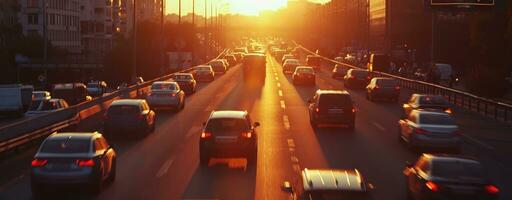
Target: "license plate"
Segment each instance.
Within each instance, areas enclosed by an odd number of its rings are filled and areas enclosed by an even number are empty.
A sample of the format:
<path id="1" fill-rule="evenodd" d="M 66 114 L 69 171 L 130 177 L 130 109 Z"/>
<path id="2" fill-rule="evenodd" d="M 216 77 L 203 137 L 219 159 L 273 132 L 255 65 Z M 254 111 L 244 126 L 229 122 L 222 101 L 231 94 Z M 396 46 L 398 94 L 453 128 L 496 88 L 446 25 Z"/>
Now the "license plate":
<path id="1" fill-rule="evenodd" d="M 218 136 L 216 137 L 215 138 L 215 142 L 218 143 L 236 143 L 238 138 L 235 136 Z"/>
<path id="2" fill-rule="evenodd" d="M 330 114 L 340 114 L 344 112 L 343 109 L 329 109 L 328 112 Z"/>

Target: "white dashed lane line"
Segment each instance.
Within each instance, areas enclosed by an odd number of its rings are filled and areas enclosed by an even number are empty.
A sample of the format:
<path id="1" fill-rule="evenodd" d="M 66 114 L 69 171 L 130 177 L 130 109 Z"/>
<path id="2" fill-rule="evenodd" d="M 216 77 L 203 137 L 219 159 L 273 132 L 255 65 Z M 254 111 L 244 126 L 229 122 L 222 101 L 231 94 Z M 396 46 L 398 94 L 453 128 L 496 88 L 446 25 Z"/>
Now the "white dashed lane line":
<path id="1" fill-rule="evenodd" d="M 274 78 L 277 80 L 279 80 L 279 78 L 277 77 Z"/>
<path id="2" fill-rule="evenodd" d="M 279 87 L 280 89 L 281 85 L 280 83 L 279 83 L 277 83 L 277 87 Z"/>
<path id="3" fill-rule="evenodd" d="M 293 139 L 289 139 L 287 140 L 288 146 L 288 147 L 293 148 L 295 148 L 295 144 Z"/>
<path id="4" fill-rule="evenodd" d="M 280 100 L 280 102 L 281 108 L 285 109 L 286 108 L 285 101 L 284 100 Z"/>
<path id="5" fill-rule="evenodd" d="M 380 130 L 382 131 L 386 131 L 386 129 L 381 125 L 379 123 L 373 122 L 372 124 Z"/>
<path id="6" fill-rule="evenodd" d="M 165 162 L 164 163 L 159 170 L 156 175 L 156 178 L 159 178 L 166 174 L 168 171 L 168 170 L 174 161 L 174 158 L 171 158 L 169 159 Z"/>
<path id="7" fill-rule="evenodd" d="M 288 130 L 289 130 L 291 126 L 290 125 L 289 119 L 287 115 L 284 115 L 283 117 L 283 121 L 285 129 Z"/>
<path id="8" fill-rule="evenodd" d="M 282 90 L 280 90 L 279 89 L 278 94 L 281 98 L 283 95 L 283 94 Z"/>
<path id="9" fill-rule="evenodd" d="M 495 148 L 490 145 L 487 144 L 479 140 L 467 135 L 463 134 L 462 133 L 462 137 L 466 138 L 466 139 L 483 147 L 490 150 L 495 150 Z"/>

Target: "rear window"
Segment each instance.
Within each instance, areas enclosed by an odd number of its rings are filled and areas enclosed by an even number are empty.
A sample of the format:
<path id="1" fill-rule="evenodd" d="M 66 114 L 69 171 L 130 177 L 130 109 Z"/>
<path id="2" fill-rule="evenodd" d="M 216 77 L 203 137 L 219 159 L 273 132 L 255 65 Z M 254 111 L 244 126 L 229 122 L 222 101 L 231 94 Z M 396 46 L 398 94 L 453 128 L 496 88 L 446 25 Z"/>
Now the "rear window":
<path id="1" fill-rule="evenodd" d="M 216 71 L 224 71 L 225 69 L 223 65 L 212 65 L 213 70 Z"/>
<path id="2" fill-rule="evenodd" d="M 296 71 L 300 73 L 312 73 L 315 71 L 311 68 L 297 68 Z"/>
<path id="3" fill-rule="evenodd" d="M 151 89 L 152 90 L 176 90 L 176 85 L 171 83 L 159 83 L 157 84 L 152 84 Z"/>
<path id="4" fill-rule="evenodd" d="M 423 124 L 442 125 L 455 125 L 455 123 L 452 118 L 448 115 L 441 114 L 437 114 L 421 113 L 419 119 L 419 124 Z"/>
<path id="5" fill-rule="evenodd" d="M 472 162 L 448 161 L 438 160 L 433 162 L 432 173 L 433 176 L 447 178 L 484 178 L 485 174 L 484 169 L 481 164 Z"/>
<path id="6" fill-rule="evenodd" d="M 88 139 L 69 139 L 65 138 L 63 139 L 51 139 L 46 141 L 41 148 L 40 152 L 45 153 L 88 153 L 90 148 L 90 140 Z"/>
<path id="7" fill-rule="evenodd" d="M 177 80 L 190 80 L 192 79 L 192 75 L 174 75 L 172 79 Z"/>
<path id="8" fill-rule="evenodd" d="M 368 76 L 368 71 L 360 70 L 352 70 L 351 74 L 354 76 L 359 78 L 360 77 L 364 77 Z"/>
<path id="9" fill-rule="evenodd" d="M 116 105 L 114 106 L 110 106 L 108 109 L 108 115 L 137 115 L 140 113 L 140 109 L 139 106 L 129 105 Z"/>
<path id="10" fill-rule="evenodd" d="M 352 101 L 349 95 L 341 94 L 321 94 L 319 98 L 319 107 L 329 108 L 336 107 L 347 107 L 352 106 Z"/>
<path id="11" fill-rule="evenodd" d="M 422 104 L 427 104 L 442 105 L 446 104 L 446 100 L 441 96 L 421 96 L 419 99 L 419 103 Z"/>
<path id="12" fill-rule="evenodd" d="M 196 70 L 199 71 L 210 71 L 210 68 L 208 67 L 197 67 Z"/>
<path id="13" fill-rule="evenodd" d="M 397 84 L 398 83 L 394 80 L 390 79 L 378 79 L 377 81 L 377 85 L 385 87 L 395 87 Z"/>
<path id="14" fill-rule="evenodd" d="M 218 132 L 225 133 L 230 133 L 230 132 L 239 134 L 239 133 L 243 131 L 247 131 L 249 128 L 247 123 L 244 119 L 232 118 L 216 118 L 214 119 L 210 119 L 207 124 L 206 131 L 210 131 L 216 133 L 220 133 Z"/>

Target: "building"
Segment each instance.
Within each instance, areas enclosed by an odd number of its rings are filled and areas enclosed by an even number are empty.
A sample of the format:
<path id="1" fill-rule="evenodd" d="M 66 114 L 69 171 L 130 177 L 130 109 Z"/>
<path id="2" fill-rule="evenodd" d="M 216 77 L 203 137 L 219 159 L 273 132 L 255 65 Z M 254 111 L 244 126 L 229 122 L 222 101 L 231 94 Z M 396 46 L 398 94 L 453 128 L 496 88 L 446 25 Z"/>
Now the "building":
<path id="1" fill-rule="evenodd" d="M 46 26 L 47 39 L 53 46 L 64 49 L 71 53 L 75 54 L 80 53 L 81 49 L 80 44 L 80 38 L 79 25 L 80 17 L 79 0 L 24 0 L 19 1 L 21 9 L 19 15 L 19 21 L 22 26 L 23 32 L 24 35 L 37 34 L 44 37 L 44 30 Z M 46 13 L 47 19 L 43 18 L 45 11 Z"/>
<path id="2" fill-rule="evenodd" d="M 133 27 L 133 18 L 134 11 L 133 0 L 114 0 L 114 4 L 113 2 L 115 12 L 114 19 L 115 31 L 123 33 L 127 38 L 132 31 Z M 157 20 L 161 18 L 162 10 L 161 9 L 165 0 L 136 0 L 137 5 L 136 6 L 137 14 L 136 12 L 137 21 Z"/>
<path id="3" fill-rule="evenodd" d="M 113 1 L 97 0 L 80 0 L 80 24 L 82 59 L 88 63 L 102 63 L 103 58 L 112 48 L 112 34 L 114 30 L 113 23 Z"/>

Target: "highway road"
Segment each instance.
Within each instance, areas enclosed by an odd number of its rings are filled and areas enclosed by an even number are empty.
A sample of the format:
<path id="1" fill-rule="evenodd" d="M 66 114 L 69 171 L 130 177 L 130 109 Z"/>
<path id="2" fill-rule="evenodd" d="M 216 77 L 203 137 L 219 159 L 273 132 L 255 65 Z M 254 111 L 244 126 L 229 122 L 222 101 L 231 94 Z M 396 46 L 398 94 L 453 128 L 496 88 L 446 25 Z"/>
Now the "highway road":
<path id="1" fill-rule="evenodd" d="M 297 182 L 300 170 L 307 168 L 358 168 L 376 188 L 370 192 L 374 199 L 392 200 L 405 199 L 405 180 L 402 173 L 406 161 L 415 161 L 420 154 L 406 149 L 397 139 L 397 122 L 401 115 L 401 104 L 384 102 L 371 102 L 365 99 L 364 90 L 349 90 L 355 103 L 357 111 L 355 131 L 349 132 L 341 129 L 327 128 L 315 131 L 310 127 L 306 102 L 318 88 L 327 89 L 345 89 L 341 81 L 332 79 L 326 69 L 317 74 L 317 86 L 292 86 L 290 75 L 282 74 L 280 65 L 273 58 L 268 57 L 267 78 L 263 88 L 250 87 L 243 84 L 240 67 L 235 67 L 211 83 L 200 83 L 198 92 L 188 97 L 185 109 L 179 113 L 167 112 L 157 112 L 157 126 L 155 132 L 142 140 L 130 140 L 117 138 L 112 142 L 118 153 L 117 179 L 98 196 L 89 196 L 80 191 L 69 189 L 59 189 L 59 197 L 66 199 L 257 199 L 292 199 L 291 195 L 281 190 L 282 181 Z M 207 168 L 199 167 L 198 142 L 202 124 L 208 117 L 211 110 L 236 109 L 248 110 L 253 120 L 262 124 L 257 130 L 259 135 L 258 160 L 256 167 L 246 167 L 244 159 L 213 159 Z M 507 148 L 512 142 L 501 137 L 512 130 L 511 126 L 463 110 L 455 109 L 455 117 L 465 137 L 462 154 L 475 156 L 481 159 L 502 191 L 502 199 L 512 199 L 512 192 L 509 188 L 512 182 L 512 174 L 509 169 L 512 165 L 512 159 L 507 156 Z M 33 147 L 12 155 L 12 159 L 4 159 L 0 164 L 0 176 L 9 177 L 0 188 L 0 199 L 31 199 L 28 169 L 30 159 L 36 149 Z M 80 123 L 78 131 L 101 131 L 100 115 Z M 402 89 L 401 101 L 405 101 L 412 92 Z"/>

